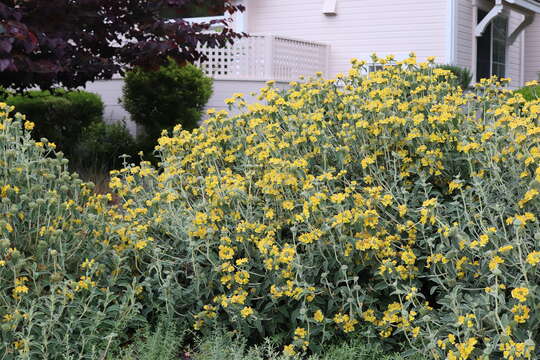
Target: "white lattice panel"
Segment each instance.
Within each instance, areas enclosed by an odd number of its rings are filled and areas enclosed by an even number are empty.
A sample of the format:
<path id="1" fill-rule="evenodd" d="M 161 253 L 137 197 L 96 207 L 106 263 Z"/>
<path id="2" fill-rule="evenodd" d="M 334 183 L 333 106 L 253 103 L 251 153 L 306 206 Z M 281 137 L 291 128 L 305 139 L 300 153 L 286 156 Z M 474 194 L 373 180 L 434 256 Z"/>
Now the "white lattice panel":
<path id="1" fill-rule="evenodd" d="M 327 46 L 306 41 L 295 40 L 282 37 L 276 37 L 274 41 L 273 64 L 273 71 L 276 79 L 295 79 L 302 75 L 309 76 L 313 75 L 317 72 L 326 73 L 327 55 Z"/>
<path id="2" fill-rule="evenodd" d="M 289 81 L 297 78 L 301 75 L 312 75 L 318 71 L 325 72 L 327 64 L 327 53 L 328 49 L 326 45 L 310 42 L 269 35 L 253 35 L 239 40 L 232 45 L 218 49 L 212 49 L 201 47 L 200 50 L 208 56 L 208 61 L 200 65 L 204 72 L 209 76 L 216 79 L 241 79 L 268 80 L 272 79 Z"/>

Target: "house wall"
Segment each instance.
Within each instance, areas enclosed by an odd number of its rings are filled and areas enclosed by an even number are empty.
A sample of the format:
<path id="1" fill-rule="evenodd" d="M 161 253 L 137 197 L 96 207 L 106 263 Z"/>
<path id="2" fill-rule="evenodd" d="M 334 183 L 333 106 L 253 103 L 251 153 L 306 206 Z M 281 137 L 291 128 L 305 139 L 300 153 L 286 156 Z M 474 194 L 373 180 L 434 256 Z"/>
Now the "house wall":
<path id="1" fill-rule="evenodd" d="M 117 77 L 117 79 L 92 82 L 87 84 L 85 90 L 100 95 L 105 105 L 104 119 L 107 123 L 124 122 L 129 131 L 135 136 L 137 133 L 137 126 L 134 122 L 130 120 L 130 114 L 120 105 L 120 100 L 122 96 L 123 79 Z M 228 110 L 228 106 L 225 104 L 225 100 L 231 97 L 233 93 L 244 93 L 247 103 L 254 103 L 258 101 L 255 96 L 251 96 L 251 93 L 258 93 L 260 89 L 266 86 L 265 81 L 237 80 L 214 80 L 213 85 L 213 93 L 205 109 L 213 108 L 217 110 Z M 287 87 L 289 83 L 281 82 L 277 82 L 274 86 L 282 89 Z M 231 112 L 233 114 L 237 112 L 233 109 Z"/>
<path id="2" fill-rule="evenodd" d="M 122 78 L 114 78 L 116 79 L 90 82 L 86 84 L 85 90 L 100 95 L 105 105 L 104 114 L 104 120 L 108 123 L 125 122 L 128 129 L 132 134 L 136 134 L 137 130 L 136 124 L 129 119 L 130 117 L 129 113 L 121 106 L 120 101 L 122 94 L 122 89 L 124 82 Z"/>
<path id="3" fill-rule="evenodd" d="M 527 27 L 525 31 L 525 63 L 524 78 L 525 82 L 533 80 L 539 80 L 540 66 L 540 14 L 536 14 L 535 18 L 532 24 Z"/>
<path id="4" fill-rule="evenodd" d="M 522 71 L 524 67 L 524 62 L 522 50 L 524 33 L 522 32 L 514 42 L 513 44 L 508 47 L 506 57 L 507 55 L 507 60 L 506 77 L 511 78 L 510 88 L 517 88 L 523 85 L 523 75 Z M 524 16 L 512 10 L 509 16 L 509 30 L 508 34 L 510 35 L 519 25 L 524 20 Z"/>
<path id="5" fill-rule="evenodd" d="M 337 16 L 327 16 L 322 13 L 323 1 L 305 0 L 247 0 L 248 33 L 269 33 L 314 41 L 330 43 L 329 75 L 347 71 L 350 66 L 350 58 L 368 59 L 374 51 L 380 56 L 394 53 L 398 59 L 407 57 L 410 51 L 415 51 L 419 59 L 423 60 L 429 56 L 435 56 L 441 62 L 446 62 L 447 15 L 447 0 L 389 0 L 382 2 L 378 0 L 337 0 Z"/>
<path id="6" fill-rule="evenodd" d="M 224 103 L 226 99 L 232 97 L 232 94 L 237 93 L 242 93 L 245 95 L 245 99 L 248 104 L 258 102 L 260 102 L 256 96 L 251 96 L 251 93 L 259 93 L 260 89 L 266 86 L 265 81 L 237 80 L 223 80 L 214 80 L 213 85 L 213 94 L 208 103 L 207 108 L 213 108 L 217 110 L 228 110 L 228 106 Z M 282 89 L 288 87 L 288 83 L 282 82 L 277 82 L 274 86 Z M 232 114 L 236 113 L 233 108 Z"/>
<path id="7" fill-rule="evenodd" d="M 456 65 L 473 70 L 473 53 L 474 25 L 476 18 L 473 14 L 474 14 L 472 2 L 471 0 L 457 0 L 456 25 L 457 25 L 456 40 L 456 56 L 455 61 Z"/>
<path id="8" fill-rule="evenodd" d="M 475 70 L 476 48 L 476 41 L 474 35 L 477 19 L 476 13 L 476 8 L 473 3 L 477 3 L 481 6 L 489 6 L 483 9 L 489 10 L 492 4 L 483 1 L 461 0 L 457 0 L 457 15 L 456 24 L 457 28 L 456 45 L 456 65 L 469 68 L 473 73 Z M 523 81 L 522 77 L 523 61 L 522 53 L 523 39 L 523 32 L 507 50 L 507 59 L 506 76 L 512 79 L 509 87 L 514 88 L 521 86 Z M 523 16 L 515 11 L 509 11 L 509 34 L 517 27 L 523 18 Z"/>

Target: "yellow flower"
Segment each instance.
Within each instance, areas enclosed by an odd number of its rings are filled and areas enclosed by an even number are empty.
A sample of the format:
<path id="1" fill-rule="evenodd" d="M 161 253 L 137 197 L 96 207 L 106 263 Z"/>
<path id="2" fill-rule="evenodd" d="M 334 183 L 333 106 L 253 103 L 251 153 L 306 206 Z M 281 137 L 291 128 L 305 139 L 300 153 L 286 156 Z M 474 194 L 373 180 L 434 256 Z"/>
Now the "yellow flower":
<path id="1" fill-rule="evenodd" d="M 305 337 L 307 333 L 305 329 L 303 328 L 296 328 L 294 333 L 295 335 L 296 336 L 300 338 L 304 338 Z"/>
<path id="2" fill-rule="evenodd" d="M 284 350 L 283 351 L 284 355 L 289 356 L 294 356 L 296 353 L 295 349 L 293 344 L 288 345 L 284 346 Z"/>
<path id="3" fill-rule="evenodd" d="M 489 269 L 492 271 L 496 270 L 497 269 L 499 264 L 503 264 L 504 262 L 504 261 L 501 257 L 497 256 L 495 256 L 495 257 L 491 259 L 488 265 Z"/>
<path id="4" fill-rule="evenodd" d="M 228 260 L 233 258 L 235 251 L 234 253 L 234 249 L 228 246 L 223 245 L 219 245 L 219 255 L 220 259 Z"/>
<path id="5" fill-rule="evenodd" d="M 458 349 L 460 355 L 460 359 L 468 359 L 470 355 L 474 350 L 475 345 L 479 342 L 476 338 L 470 338 L 465 342 L 456 344 L 456 348 Z"/>
<path id="6" fill-rule="evenodd" d="M 513 249 L 513 246 L 511 245 L 505 245 L 507 246 L 500 247 L 498 250 L 498 252 L 503 253 L 507 252 Z"/>
<path id="7" fill-rule="evenodd" d="M 479 243 L 482 247 L 486 245 L 489 241 L 489 235 L 485 234 L 483 234 L 479 236 Z"/>
<path id="8" fill-rule="evenodd" d="M 243 270 L 241 271 L 236 272 L 234 277 L 236 282 L 239 284 L 247 284 L 249 281 L 250 276 L 248 272 Z"/>
<path id="9" fill-rule="evenodd" d="M 84 262 L 81 264 L 81 268 L 83 269 L 87 268 L 90 269 L 94 265 L 95 261 L 94 259 L 90 260 L 87 257 Z"/>
<path id="10" fill-rule="evenodd" d="M 25 121 L 24 126 L 25 129 L 29 131 L 33 130 L 35 126 L 35 124 L 33 122 L 29 121 Z"/>
<path id="11" fill-rule="evenodd" d="M 361 165 L 363 169 L 365 169 L 370 165 L 375 163 L 376 159 L 376 157 L 372 156 L 365 156 L 361 161 Z"/>
<path id="12" fill-rule="evenodd" d="M 430 198 L 432 199 L 425 200 L 422 205 L 424 207 L 428 207 L 433 206 L 437 204 L 437 198 Z"/>
<path id="13" fill-rule="evenodd" d="M 538 251 L 533 251 L 527 255 L 527 263 L 534 266 L 540 263 L 540 252 Z"/>
<path id="14" fill-rule="evenodd" d="M 518 203 L 519 207 L 522 208 L 523 208 L 525 204 L 537 196 L 539 193 L 536 189 L 532 189 L 528 191 L 527 191 L 524 196 Z"/>
<path id="15" fill-rule="evenodd" d="M 145 240 L 140 240 L 135 243 L 135 248 L 139 250 L 143 249 L 144 248 L 147 246 L 147 241 Z"/>
<path id="16" fill-rule="evenodd" d="M 414 264 L 416 260 L 416 256 L 411 250 L 407 250 L 409 251 L 406 251 L 401 254 L 401 258 L 403 262 L 409 265 L 414 265 Z"/>
<path id="17" fill-rule="evenodd" d="M 254 313 L 253 309 L 250 307 L 244 307 L 241 311 L 241 316 L 244 318 L 246 318 Z"/>
<path id="18" fill-rule="evenodd" d="M 512 297 L 520 301 L 521 302 L 525 302 L 529 293 L 529 292 L 528 288 L 520 287 L 521 288 L 517 288 L 513 289 L 511 293 Z"/>
<path id="19" fill-rule="evenodd" d="M 407 210 L 407 205 L 399 205 L 398 207 L 399 215 L 400 217 L 404 217 L 406 215 L 408 208 Z"/>
<path id="20" fill-rule="evenodd" d="M 526 306 L 521 304 L 518 304 L 513 307 L 511 311 L 514 315 L 514 320 L 518 323 L 525 323 L 529 317 L 529 313 L 530 311 L 529 307 Z"/>
<path id="21" fill-rule="evenodd" d="M 13 294 L 15 298 L 18 294 L 27 293 L 28 293 L 29 289 L 27 286 L 23 285 L 17 285 L 13 290 Z"/>
<path id="22" fill-rule="evenodd" d="M 292 201 L 288 200 L 282 203 L 282 207 L 286 210 L 292 210 L 294 207 L 294 203 Z"/>
<path id="23" fill-rule="evenodd" d="M 448 184 L 449 188 L 448 192 L 451 193 L 455 190 L 457 189 L 461 189 L 462 188 L 462 184 L 459 183 L 454 181 L 452 181 Z"/>
<path id="24" fill-rule="evenodd" d="M 314 320 L 318 322 L 322 322 L 324 320 L 324 316 L 321 310 L 317 310 L 314 314 Z"/>
<path id="25" fill-rule="evenodd" d="M 248 263 L 249 260 L 246 258 L 243 258 L 236 260 L 236 265 L 241 266 L 247 263 Z"/>
<path id="26" fill-rule="evenodd" d="M 265 213 L 265 217 L 269 219 L 273 219 L 275 214 L 274 210 L 272 209 L 268 209 Z"/>

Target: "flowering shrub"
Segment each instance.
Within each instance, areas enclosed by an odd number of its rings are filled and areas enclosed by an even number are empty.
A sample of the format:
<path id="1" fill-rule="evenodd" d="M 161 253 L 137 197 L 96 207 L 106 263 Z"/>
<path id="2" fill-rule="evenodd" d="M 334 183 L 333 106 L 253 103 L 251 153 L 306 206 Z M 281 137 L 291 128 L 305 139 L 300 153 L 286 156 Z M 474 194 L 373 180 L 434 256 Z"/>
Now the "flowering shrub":
<path id="1" fill-rule="evenodd" d="M 107 207 L 110 197 L 93 194 L 92 185 L 83 182 L 67 170 L 67 161 L 60 153 L 54 154 L 55 144 L 44 140 L 37 142 L 31 139 L 30 134 L 34 124 L 18 114 L 13 118 L 7 117 L 12 108 L 0 102 L 0 288 L 0 325 L 2 340 L 0 351 L 3 359 L 98 359 L 111 341 L 124 337 L 127 327 L 139 327 L 141 306 L 138 295 L 142 289 L 138 283 L 139 270 L 135 265 L 138 254 L 125 245 L 121 237 L 130 235 L 134 229 L 124 231 L 114 206 Z"/>
<path id="2" fill-rule="evenodd" d="M 171 264 L 164 270 L 165 290 L 174 295 L 166 301 L 182 313 L 192 313 L 195 329 L 203 329 L 216 320 L 238 329 L 248 336 L 287 333 L 291 343 L 283 348 L 287 355 L 302 351 L 338 335 L 361 331 L 394 342 L 408 341 L 414 349 L 437 359 L 533 358 L 540 335 L 540 309 L 538 281 L 540 257 L 538 213 L 540 184 L 539 102 L 526 102 L 522 96 L 500 88 L 507 79 L 484 81 L 466 94 L 452 84 L 448 70 L 436 69 L 432 61 L 418 64 L 413 57 L 365 77 L 360 75 L 363 63 L 355 60 L 349 73 L 328 81 L 319 77 L 303 83 L 292 83 L 289 90 L 280 92 L 270 84 L 260 92 L 266 103 L 246 106 L 241 94 L 234 95 L 236 105 L 245 111 L 230 118 L 223 112 L 213 113 L 205 126 L 190 133 L 176 127 L 172 134 L 159 139 L 160 169 L 144 164 L 115 173 L 111 183 L 135 224 L 153 222 L 147 230 L 169 256 Z"/>

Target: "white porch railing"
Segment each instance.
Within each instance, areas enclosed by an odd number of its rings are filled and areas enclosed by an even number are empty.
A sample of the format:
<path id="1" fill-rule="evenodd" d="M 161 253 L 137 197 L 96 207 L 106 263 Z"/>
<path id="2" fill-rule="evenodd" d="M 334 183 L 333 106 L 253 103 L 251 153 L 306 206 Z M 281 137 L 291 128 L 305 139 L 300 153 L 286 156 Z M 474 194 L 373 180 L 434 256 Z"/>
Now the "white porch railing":
<path id="1" fill-rule="evenodd" d="M 318 72 L 327 73 L 329 48 L 326 44 L 289 38 L 284 36 L 257 34 L 253 34 L 248 37 L 237 40 L 233 44 L 226 47 L 213 49 L 201 47 L 200 50 L 206 54 L 208 60 L 200 65 L 204 72 L 209 76 L 215 79 L 263 80 L 291 81 L 296 80 L 300 75 L 310 76 Z"/>

